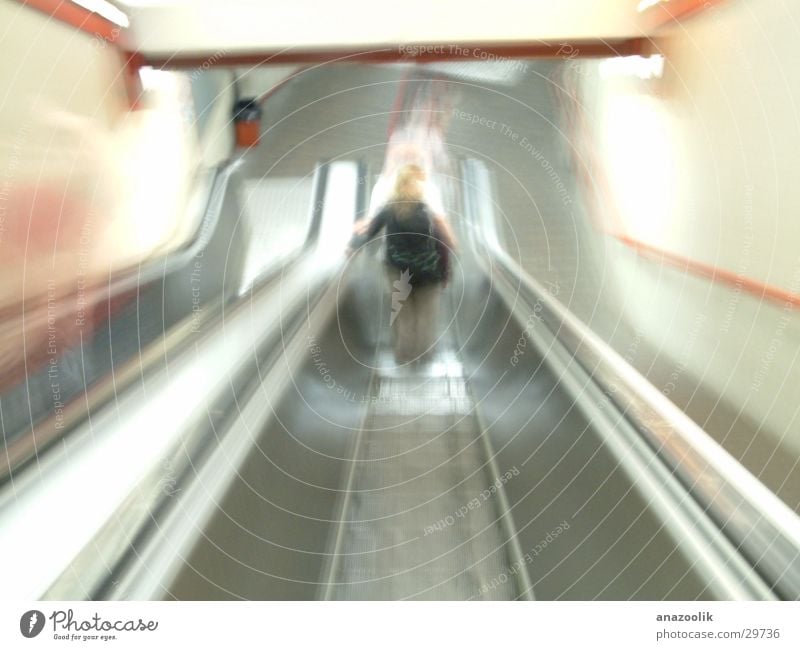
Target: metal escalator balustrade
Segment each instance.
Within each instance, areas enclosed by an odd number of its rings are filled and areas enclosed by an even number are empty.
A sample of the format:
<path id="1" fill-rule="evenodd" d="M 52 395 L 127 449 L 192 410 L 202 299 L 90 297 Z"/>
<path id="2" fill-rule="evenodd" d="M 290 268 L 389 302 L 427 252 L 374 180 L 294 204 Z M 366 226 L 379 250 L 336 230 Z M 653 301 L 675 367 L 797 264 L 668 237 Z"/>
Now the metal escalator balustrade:
<path id="1" fill-rule="evenodd" d="M 377 259 L 362 254 L 339 282 L 337 319 L 317 318 L 309 332 L 316 354 L 336 370 L 338 385 L 366 398 L 355 408 L 320 377 L 313 355 L 293 366 L 291 386 L 267 408 L 251 399 L 244 411 L 260 409 L 261 417 L 235 424 L 222 446 L 237 445 L 235 453 L 220 450 L 214 466 L 225 466 L 235 477 L 200 476 L 192 499 L 196 504 L 144 557 L 159 583 L 132 592 L 147 597 L 297 599 L 371 599 L 404 598 L 483 599 L 530 598 L 770 598 L 774 595 L 618 412 L 598 413 L 591 382 L 555 337 L 531 345 L 518 365 L 507 361 L 525 323 L 518 312 L 533 309 L 532 297 L 520 291 L 522 276 L 486 272 L 464 251 L 465 283 L 452 287 L 453 321 L 431 365 L 408 369 L 394 367 L 387 341 L 389 307 Z M 468 506 L 494 486 L 498 490 L 479 507 Z M 481 196 L 465 199 L 473 221 Z M 164 549 L 168 540 L 180 549 L 178 557 Z M 467 173 L 463 185 L 474 188 L 479 183 Z M 262 428 L 255 438 L 247 430 L 259 421 Z M 303 348 L 296 336 L 288 347 Z M 477 254 L 484 238 L 475 237 Z M 136 576 L 122 581 L 136 586 Z M 371 383 L 364 375 L 373 367 Z"/>
<path id="2" fill-rule="evenodd" d="M 320 246 L 319 231 L 348 230 L 355 215 L 357 164 L 339 161 L 330 165 L 339 183 L 335 188 L 325 183 L 327 174 L 317 174 L 312 223 L 303 251 L 260 280 L 247 295 L 228 307 L 204 311 L 202 329 L 194 327 L 191 316 L 168 341 L 169 348 L 156 341 L 153 355 L 144 350 L 143 357 L 152 361 L 141 381 L 115 396 L 113 407 L 102 408 L 66 438 L 63 447 L 41 455 L 35 467 L 25 469 L 0 493 L 0 547 L 17 560 L 3 581 L 2 588 L 10 597 L 70 599 L 120 597 L 123 574 L 130 578 L 143 568 L 141 555 L 177 506 L 188 506 L 179 496 L 209 459 L 226 432 L 242 417 L 239 401 L 250 397 L 260 384 L 270 383 L 277 392 L 286 378 L 276 366 L 275 350 L 279 350 L 283 335 L 314 319 L 310 305 L 325 309 L 321 298 L 344 258 L 330 256 L 330 238 Z M 26 531 L 31 542 L 23 547 L 16 544 L 14 531 Z M 325 210 L 326 201 L 336 201 L 336 211 Z M 164 473 L 170 477 L 171 490 L 164 490 Z M 57 538 L 47 533 L 53 528 L 62 531 Z M 326 255 L 315 254 L 324 246 Z M 187 337 L 195 344 L 186 347 Z"/>
<path id="3" fill-rule="evenodd" d="M 21 566 L 39 557 L 36 576 L 9 575 L 8 593 L 25 585 L 31 597 L 92 598 L 466 599 L 553 598 L 769 598 L 791 595 L 792 561 L 784 563 L 784 574 L 773 580 L 768 570 L 786 559 L 779 547 L 752 560 L 748 548 L 706 511 L 701 492 L 647 441 L 649 433 L 683 428 L 682 419 L 652 401 L 644 430 L 632 404 L 600 409 L 603 382 L 610 377 L 632 397 L 648 395 L 541 287 L 507 260 L 492 235 L 489 175 L 474 161 L 464 165 L 464 210 L 474 249 L 458 255 L 465 268 L 465 282 L 452 286 L 452 318 L 431 362 L 416 368 L 395 367 L 388 353 L 384 280 L 371 271 L 378 262 L 363 255 L 342 273 L 342 253 L 309 245 L 297 262 L 226 315 L 224 331 L 206 332 L 201 346 L 148 383 L 153 399 L 145 406 L 137 393 L 119 402 L 122 426 L 114 413 L 97 420 L 91 433 L 71 440 L 72 465 L 42 464 L 40 481 L 18 486 L 17 500 L 0 514 L 0 529 L 19 529 L 27 519 L 56 511 L 59 499 L 70 498 L 82 526 L 71 535 L 15 551 Z M 337 180 L 318 216 L 311 241 L 343 246 L 355 209 L 355 167 L 339 162 L 329 175 Z M 367 398 L 356 410 L 322 382 L 306 341 L 317 341 L 344 383 L 362 383 Z M 521 363 L 509 364 L 508 355 L 537 303 L 542 313 Z M 182 383 L 197 391 L 184 413 L 173 408 Z M 101 495 L 75 476 L 91 469 L 104 481 Z M 780 520 L 777 540 L 791 544 L 791 521 Z M 164 458 L 176 483 L 170 494 L 163 492 Z M 749 479 L 727 474 L 724 479 L 741 490 Z M 773 504 L 766 499 L 763 518 L 775 525 Z M 125 472 L 107 459 L 126 459 Z M 762 497 L 755 486 L 746 506 Z M 572 348 L 576 339 L 595 355 Z M 720 470 L 713 456 L 703 467 Z M 144 444 L 147 454 L 127 453 Z"/>
<path id="4" fill-rule="evenodd" d="M 800 517 L 567 309 L 546 288 L 523 271 L 501 246 L 497 235 L 491 174 L 485 164 L 477 160 L 464 161 L 468 208 L 473 242 L 479 242 L 481 266 L 493 277 L 506 302 L 517 305 L 517 317 L 522 324 L 529 314 L 536 314 L 531 340 L 548 353 L 546 358 L 561 375 L 563 383 L 586 413 L 600 425 L 610 446 L 650 500 L 697 556 L 696 563 L 718 587 L 718 598 L 777 598 L 793 600 L 800 598 Z"/>

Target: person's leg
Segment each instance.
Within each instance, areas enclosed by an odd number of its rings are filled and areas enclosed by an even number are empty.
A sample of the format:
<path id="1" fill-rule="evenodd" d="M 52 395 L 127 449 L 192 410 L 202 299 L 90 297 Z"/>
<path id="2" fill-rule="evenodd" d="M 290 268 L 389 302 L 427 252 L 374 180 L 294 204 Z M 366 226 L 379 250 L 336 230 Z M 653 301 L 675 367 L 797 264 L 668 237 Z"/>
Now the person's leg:
<path id="1" fill-rule="evenodd" d="M 387 265 L 387 277 L 389 285 L 391 311 L 389 317 L 392 344 L 396 360 L 400 363 L 405 363 L 413 357 L 414 338 L 414 311 L 409 303 L 414 290 L 403 281 L 400 271 Z"/>
<path id="2" fill-rule="evenodd" d="M 415 293 L 414 315 L 415 319 L 414 325 L 415 357 L 422 355 L 427 357 L 432 354 L 434 345 L 439 333 L 438 321 L 439 305 L 441 298 L 441 285 L 437 283 L 416 288 Z"/>
<path id="3" fill-rule="evenodd" d="M 405 363 L 413 359 L 415 355 L 415 346 L 416 346 L 414 333 L 415 323 L 415 311 L 413 303 L 405 302 L 396 316 L 393 325 L 395 332 L 396 339 L 395 350 L 395 357 L 399 363 Z"/>

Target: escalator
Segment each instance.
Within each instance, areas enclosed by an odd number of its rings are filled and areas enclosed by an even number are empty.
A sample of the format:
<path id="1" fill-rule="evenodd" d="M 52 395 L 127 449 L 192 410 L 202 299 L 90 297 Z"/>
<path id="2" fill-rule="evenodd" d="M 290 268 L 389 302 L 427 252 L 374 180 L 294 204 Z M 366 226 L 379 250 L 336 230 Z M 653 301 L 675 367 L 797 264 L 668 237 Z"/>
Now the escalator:
<path id="1" fill-rule="evenodd" d="M 111 409 L 65 440 L 70 464 L 51 453 L 41 457 L 36 472 L 14 480 L 15 496 L 2 511 L 0 526 L 6 532 L 44 524 L 62 531 L 55 546 L 47 536 L 16 552 L 26 570 L 9 574 L 7 590 L 20 580 L 50 599 L 477 600 L 767 599 L 796 597 L 798 561 L 791 520 L 780 519 L 775 499 L 704 443 L 699 431 L 647 392 L 647 384 L 599 344 L 536 282 L 519 271 L 497 251 L 487 170 L 476 160 L 463 160 L 459 177 L 441 180 L 453 214 L 462 215 L 452 284 L 444 291 L 435 353 L 421 364 L 396 365 L 390 347 L 391 300 L 381 268 L 379 241 L 355 257 L 331 256 L 329 246 L 347 244 L 342 222 L 353 218 L 357 207 L 357 164 L 338 161 L 319 177 L 334 181 L 320 186 L 309 236 L 298 257 L 252 287 L 241 300 L 174 354 L 164 370 L 145 375 L 140 392 L 123 395 Z M 37 555 L 38 563 L 23 562 L 26 552 Z M 67 511 L 58 508 L 64 501 L 78 505 Z"/>
<path id="2" fill-rule="evenodd" d="M 481 250 L 471 244 L 460 253 L 455 283 L 446 292 L 441 335 L 434 357 L 421 365 L 397 366 L 391 354 L 388 334 L 390 307 L 375 248 L 352 261 L 336 280 L 336 308 L 317 330 L 301 327 L 303 361 L 297 366 L 281 399 L 269 404 L 273 415 L 252 440 L 251 448 L 205 521 L 184 521 L 199 528 L 157 592 L 133 593 L 136 597 L 365 600 L 380 599 L 609 599 L 678 600 L 775 597 L 770 585 L 747 562 L 611 403 L 592 392 L 592 383 L 571 358 L 560 366 L 559 340 L 544 324 L 523 316 L 539 313 L 540 303 L 529 301 L 498 270 L 481 266 Z M 474 241 L 467 222 L 460 235 L 465 243 Z"/>
<path id="3" fill-rule="evenodd" d="M 0 496 L 0 540 L 11 540 L 13 531 L 32 530 L 35 543 L 12 550 L 19 566 L 7 575 L 6 592 L 51 599 L 460 600 L 624 600 L 767 599 L 800 597 L 800 530 L 793 514 L 660 394 L 505 253 L 498 240 L 497 192 L 487 166 L 463 150 L 435 180 L 461 241 L 452 282 L 443 295 L 439 340 L 431 357 L 420 364 L 397 365 L 390 349 L 391 303 L 376 241 L 354 258 L 343 255 L 353 221 L 364 209 L 376 167 L 344 157 L 281 180 L 260 177 L 263 161 L 246 156 L 232 173 L 244 192 L 220 202 L 221 220 L 236 230 L 241 203 L 255 237 L 230 299 L 217 307 L 207 304 L 198 328 L 189 320 L 141 357 L 158 359 L 151 367 L 142 363 L 132 384 L 60 442 L 63 448 L 43 455 Z M 295 220 L 292 255 L 279 260 L 267 246 L 277 232 L 257 204 L 263 199 L 275 217 Z M 190 266 L 175 276 L 175 285 L 190 286 Z"/>

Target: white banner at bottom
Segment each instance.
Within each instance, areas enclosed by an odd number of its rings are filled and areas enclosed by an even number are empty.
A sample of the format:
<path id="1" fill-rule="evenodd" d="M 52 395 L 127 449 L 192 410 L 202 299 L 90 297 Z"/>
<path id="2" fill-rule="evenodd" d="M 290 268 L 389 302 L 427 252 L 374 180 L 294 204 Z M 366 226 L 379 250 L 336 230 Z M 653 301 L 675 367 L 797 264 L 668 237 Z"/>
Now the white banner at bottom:
<path id="1" fill-rule="evenodd" d="M 593 648 L 765 648 L 769 649 L 800 648 L 800 603 L 741 603 L 671 602 L 658 603 L 560 602 L 477 603 L 392 602 L 366 603 L 215 602 L 126 602 L 71 602 L 0 603 L 0 648 L 145 648 L 222 648 L 232 650 L 255 648 L 367 648 L 374 650 L 442 647 L 484 650 L 512 645 L 516 648 L 578 647 Z"/>

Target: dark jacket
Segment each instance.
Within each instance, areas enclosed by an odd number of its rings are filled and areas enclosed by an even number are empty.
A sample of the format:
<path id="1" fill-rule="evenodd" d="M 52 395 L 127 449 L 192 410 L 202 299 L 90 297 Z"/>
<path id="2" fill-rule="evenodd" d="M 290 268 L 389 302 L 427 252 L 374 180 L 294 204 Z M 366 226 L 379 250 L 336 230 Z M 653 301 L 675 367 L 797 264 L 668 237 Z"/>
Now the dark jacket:
<path id="1" fill-rule="evenodd" d="M 402 272 L 407 270 L 411 273 L 410 282 L 414 287 L 443 281 L 447 279 L 448 269 L 447 249 L 437 231 L 429 209 L 423 202 L 417 202 L 410 211 L 399 215 L 396 204 L 389 203 L 380 210 L 370 223 L 367 231 L 363 235 L 354 237 L 351 243 L 351 248 L 358 248 L 374 238 L 382 229 L 386 229 L 386 263 Z"/>

